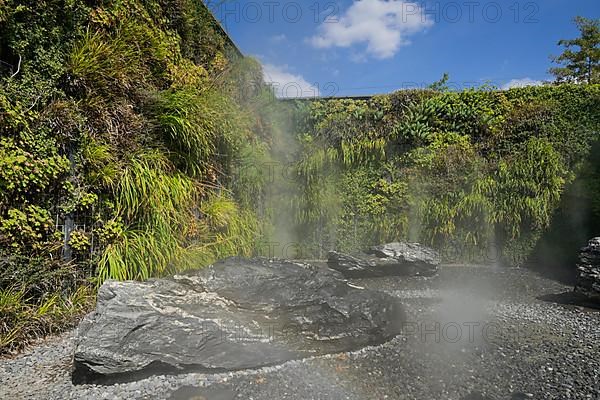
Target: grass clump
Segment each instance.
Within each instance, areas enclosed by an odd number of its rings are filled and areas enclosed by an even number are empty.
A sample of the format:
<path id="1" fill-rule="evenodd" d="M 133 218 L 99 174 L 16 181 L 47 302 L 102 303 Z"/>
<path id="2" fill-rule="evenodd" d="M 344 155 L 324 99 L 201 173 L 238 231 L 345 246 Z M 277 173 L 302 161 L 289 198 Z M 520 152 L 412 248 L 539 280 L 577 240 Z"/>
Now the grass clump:
<path id="1" fill-rule="evenodd" d="M 108 278 L 121 280 L 136 279 L 144 279 L 164 273 L 172 259 L 183 251 L 182 243 L 185 239 L 185 226 L 194 218 L 193 209 L 199 200 L 200 188 L 193 180 L 178 172 L 160 150 L 135 154 L 128 161 L 113 189 L 115 197 L 115 215 L 124 222 L 126 228 L 119 237 L 106 247 L 99 264 L 98 275 L 101 281 Z"/>
<path id="2" fill-rule="evenodd" d="M 92 285 L 86 282 L 84 273 L 73 265 L 50 260 L 44 257 L 2 256 L 0 262 L 0 355 L 11 353 L 44 336 L 57 333 L 76 324 L 79 318 L 89 311 L 93 302 L 95 291 Z"/>

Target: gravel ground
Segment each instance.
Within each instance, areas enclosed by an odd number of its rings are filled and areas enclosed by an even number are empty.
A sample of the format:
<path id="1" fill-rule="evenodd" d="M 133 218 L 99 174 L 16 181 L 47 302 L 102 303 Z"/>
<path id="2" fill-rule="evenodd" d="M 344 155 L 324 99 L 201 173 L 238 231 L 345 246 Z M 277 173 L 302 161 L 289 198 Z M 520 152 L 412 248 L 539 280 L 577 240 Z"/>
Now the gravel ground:
<path id="1" fill-rule="evenodd" d="M 385 291 L 404 300 L 409 317 L 403 333 L 386 344 L 353 352 L 290 362 L 276 367 L 218 375 L 192 374 L 176 376 L 157 376 L 137 382 L 110 386 L 72 385 L 70 379 L 73 332 L 48 340 L 13 359 L 0 360 L 0 399 L 138 399 L 207 400 L 350 399 L 439 399 L 444 400 L 561 399 L 600 399 L 600 311 L 558 301 L 570 297 L 560 294 L 571 291 L 570 287 L 542 278 L 527 270 L 453 266 L 443 268 L 435 278 L 387 278 L 351 281 L 355 285 Z M 550 296 L 554 301 L 541 300 Z"/>

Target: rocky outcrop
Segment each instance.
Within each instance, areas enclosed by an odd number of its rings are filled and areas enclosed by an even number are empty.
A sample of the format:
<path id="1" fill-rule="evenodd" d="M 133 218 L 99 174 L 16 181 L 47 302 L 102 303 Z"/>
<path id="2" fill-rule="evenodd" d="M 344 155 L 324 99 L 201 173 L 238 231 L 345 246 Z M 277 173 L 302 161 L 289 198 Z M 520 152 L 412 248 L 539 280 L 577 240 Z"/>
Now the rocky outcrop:
<path id="1" fill-rule="evenodd" d="M 309 356 L 352 350 L 387 341 L 400 332 L 404 316 L 399 300 L 386 294 L 350 286 L 337 271 L 301 263 L 260 259 L 231 258 L 202 269 L 170 278 L 141 282 L 106 282 L 99 291 L 96 311 L 88 316 L 80 325 L 77 336 L 72 377 L 74 383 L 101 383 L 133 380 L 155 374 L 173 374 L 191 371 L 218 372 L 262 367 Z"/>
<path id="2" fill-rule="evenodd" d="M 600 302 L 600 237 L 598 237 L 590 240 L 587 246 L 581 249 L 579 257 L 579 263 L 577 267 L 578 271 L 578 276 L 575 288 L 575 292 L 579 293 L 596 302 Z"/>
<path id="3" fill-rule="evenodd" d="M 392 243 L 378 246 L 373 246 L 363 253 L 347 254 L 336 252 L 330 252 L 328 256 L 328 263 L 329 267 L 341 272 L 345 277 L 362 278 L 401 275 L 416 276 L 431 276 L 437 273 L 441 259 L 438 253 L 432 249 L 415 243 Z"/>

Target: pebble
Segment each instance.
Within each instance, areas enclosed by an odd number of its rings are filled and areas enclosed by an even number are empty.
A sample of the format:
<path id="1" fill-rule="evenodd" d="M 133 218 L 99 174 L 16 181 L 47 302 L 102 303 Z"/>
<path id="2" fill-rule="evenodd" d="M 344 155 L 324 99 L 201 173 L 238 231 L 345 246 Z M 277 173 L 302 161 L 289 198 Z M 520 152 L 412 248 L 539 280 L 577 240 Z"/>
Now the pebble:
<path id="1" fill-rule="evenodd" d="M 341 355 L 331 355 L 290 362 L 274 367 L 220 374 L 190 374 L 175 376 L 156 376 L 136 382 L 106 386 L 85 385 L 72 386 L 70 376 L 74 331 L 52 338 L 11 359 L 0 359 L 0 399 L 69 400 L 127 399 L 138 400 L 171 399 L 174 393 L 192 393 L 197 387 L 198 397 L 207 390 L 233 393 L 236 399 L 268 400 L 291 399 L 372 400 L 389 399 L 429 399 L 462 400 L 472 398 L 499 400 L 510 399 L 600 399 L 598 356 L 600 352 L 600 312 L 593 310 L 547 302 L 537 299 L 542 295 L 563 293 L 573 288 L 541 277 L 530 271 L 515 269 L 502 270 L 485 267 L 442 267 L 438 276 L 431 278 L 383 278 L 352 281 L 356 285 L 385 291 L 403 299 L 411 323 L 427 327 L 432 322 L 439 322 L 441 327 L 477 323 L 479 329 L 471 339 L 465 334 L 456 343 L 441 332 L 439 341 L 435 334 L 424 335 L 412 330 L 384 344 Z"/>

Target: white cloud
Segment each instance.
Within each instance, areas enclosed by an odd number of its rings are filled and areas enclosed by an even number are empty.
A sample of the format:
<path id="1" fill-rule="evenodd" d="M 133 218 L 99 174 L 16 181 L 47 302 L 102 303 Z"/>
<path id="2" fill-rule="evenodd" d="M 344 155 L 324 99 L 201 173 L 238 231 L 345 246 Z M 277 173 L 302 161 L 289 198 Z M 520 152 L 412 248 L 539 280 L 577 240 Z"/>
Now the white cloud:
<path id="1" fill-rule="evenodd" d="M 284 34 L 278 34 L 280 35 L 275 35 L 270 37 L 270 41 L 273 43 L 281 43 L 286 41 L 287 40 L 287 36 Z"/>
<path id="2" fill-rule="evenodd" d="M 411 34 L 419 32 L 433 25 L 431 19 L 426 16 L 423 9 L 416 3 L 397 0 L 360 0 L 353 3 L 342 16 L 329 18 L 321 25 L 317 34 L 309 39 L 310 43 L 317 48 L 325 48 L 340 47 L 347 48 L 360 43 L 366 43 L 366 53 L 380 59 L 386 59 L 394 56 L 401 46 L 409 44 L 407 37 Z"/>
<path id="3" fill-rule="evenodd" d="M 502 86 L 502 90 L 507 90 L 513 88 L 523 87 L 530 86 L 539 86 L 543 85 L 544 81 L 534 80 L 530 78 L 523 78 L 521 79 L 514 79 L 509 81 L 509 82 Z"/>
<path id="4" fill-rule="evenodd" d="M 287 65 L 279 66 L 271 64 L 263 64 L 263 73 L 265 82 L 271 84 L 275 90 L 276 96 L 280 98 L 311 97 L 319 96 L 319 89 L 310 83 L 302 76 L 289 72 L 289 68 Z"/>

